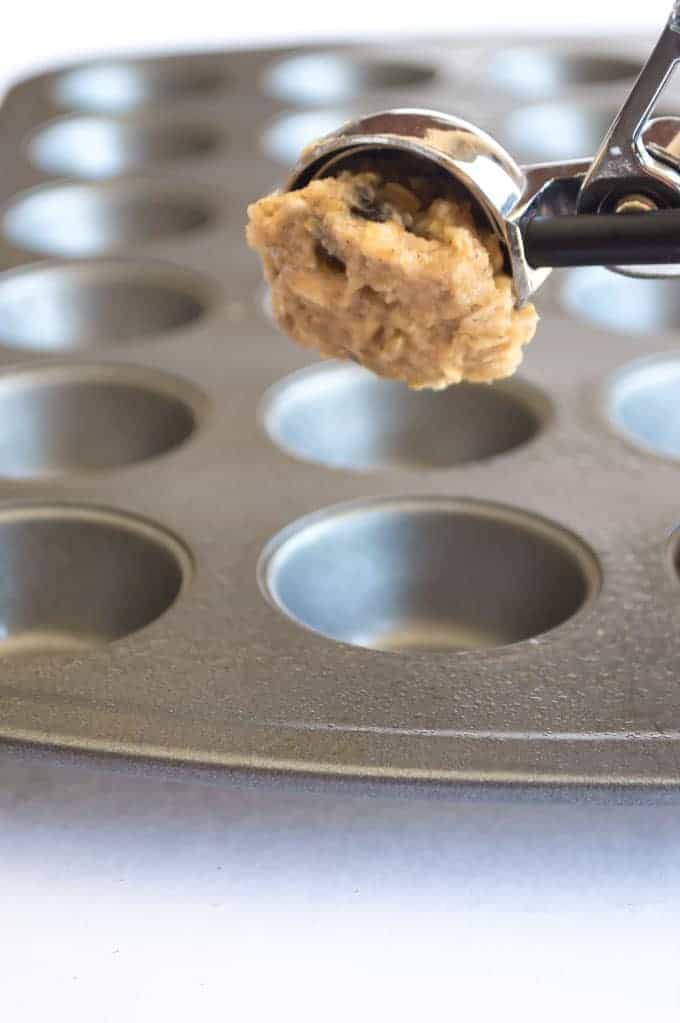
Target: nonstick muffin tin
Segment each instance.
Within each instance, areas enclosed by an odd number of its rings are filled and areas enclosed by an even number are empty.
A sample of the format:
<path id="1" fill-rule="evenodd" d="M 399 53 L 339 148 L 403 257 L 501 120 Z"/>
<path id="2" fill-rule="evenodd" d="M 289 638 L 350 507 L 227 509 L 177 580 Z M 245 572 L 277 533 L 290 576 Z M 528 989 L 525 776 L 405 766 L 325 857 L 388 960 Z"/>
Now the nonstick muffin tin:
<path id="1" fill-rule="evenodd" d="M 542 322 L 519 377 L 500 384 L 415 394 L 347 365 L 323 364 L 279 335 L 271 320 L 258 265 L 243 239 L 246 203 L 274 187 L 303 144 L 357 112 L 401 105 L 444 108 L 488 127 L 522 160 L 580 156 L 593 147 L 647 53 L 644 42 L 453 40 L 448 43 L 243 51 L 86 63 L 32 78 L 11 90 L 0 113 L 0 359 L 0 733 L 8 748 L 104 756 L 179 770 L 430 783 L 458 782 L 671 787 L 680 783 L 680 423 L 680 293 L 675 282 L 631 280 L 599 270 L 554 274 L 537 298 Z"/>

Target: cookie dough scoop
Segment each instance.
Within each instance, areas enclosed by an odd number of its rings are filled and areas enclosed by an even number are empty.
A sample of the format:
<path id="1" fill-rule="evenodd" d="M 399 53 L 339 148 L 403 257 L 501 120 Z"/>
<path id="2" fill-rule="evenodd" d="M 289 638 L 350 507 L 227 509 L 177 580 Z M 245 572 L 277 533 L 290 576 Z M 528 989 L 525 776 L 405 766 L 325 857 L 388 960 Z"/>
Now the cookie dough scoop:
<path id="1" fill-rule="evenodd" d="M 402 155 L 421 166 L 423 173 L 444 171 L 496 234 L 503 246 L 517 306 L 522 307 L 555 267 L 601 265 L 631 276 L 680 276 L 680 118 L 651 116 L 661 93 L 680 57 L 680 4 L 678 0 L 650 56 L 595 156 L 566 162 L 520 166 L 502 146 L 483 130 L 458 117 L 422 109 L 398 109 L 377 113 L 346 124 L 308 147 L 284 186 L 287 191 L 300 190 L 316 178 L 335 176 L 388 153 Z"/>

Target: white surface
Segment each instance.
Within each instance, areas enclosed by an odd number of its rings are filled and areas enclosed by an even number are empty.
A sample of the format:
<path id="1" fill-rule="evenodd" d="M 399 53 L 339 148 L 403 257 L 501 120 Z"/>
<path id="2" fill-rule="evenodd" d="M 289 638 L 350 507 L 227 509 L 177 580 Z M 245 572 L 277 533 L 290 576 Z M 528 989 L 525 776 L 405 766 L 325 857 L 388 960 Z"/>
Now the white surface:
<path id="1" fill-rule="evenodd" d="M 309 797 L 302 806 L 291 795 L 236 792 L 0 760 L 0 1016 L 9 1023 L 44 1020 L 108 1023 L 251 1020 L 475 1020 L 676 1020 L 679 1012 L 680 812 L 672 807 L 442 805 Z M 614 0 L 572 0 L 568 5 L 488 0 L 484 4 L 408 5 L 350 0 L 339 11 L 310 1 L 273 7 L 194 0 L 190 5 L 120 0 L 113 4 L 43 2 L 6 4 L 0 43 L 0 85 L 49 64 L 99 52 L 191 47 L 308 37 L 494 30 L 657 29 L 668 11 L 669 0 L 630 5 Z"/>
<path id="2" fill-rule="evenodd" d="M 673 1021 L 679 1016 L 680 814 L 675 806 L 636 807 L 442 802 L 428 799 L 408 804 L 395 797 L 366 798 L 235 791 L 0 761 L 0 958 L 3 1021 L 63 1020 L 104 1023 L 255 1020 L 340 1021 L 521 1020 L 525 1023 L 568 1020 Z"/>
<path id="3" fill-rule="evenodd" d="M 42 0 L 38 5 L 6 1 L 0 41 L 0 90 L 11 80 L 47 65 L 98 53 L 170 48 L 215 47 L 323 37 L 356 37 L 367 33 L 379 38 L 435 33 L 518 31 L 527 32 L 563 31 L 571 33 L 602 30 L 607 36 L 618 31 L 659 31 L 671 6 L 670 0 L 649 0 L 645 3 L 628 3 L 617 0 L 571 0 L 567 3 L 553 3 L 548 0 L 489 0 L 476 4 L 453 0 L 428 5 L 379 0 L 343 0 L 342 4 L 324 4 L 319 0 L 299 0 L 291 4 L 223 2 L 196 0 L 189 4 L 154 0 L 125 0 L 104 4 L 73 0 Z"/>

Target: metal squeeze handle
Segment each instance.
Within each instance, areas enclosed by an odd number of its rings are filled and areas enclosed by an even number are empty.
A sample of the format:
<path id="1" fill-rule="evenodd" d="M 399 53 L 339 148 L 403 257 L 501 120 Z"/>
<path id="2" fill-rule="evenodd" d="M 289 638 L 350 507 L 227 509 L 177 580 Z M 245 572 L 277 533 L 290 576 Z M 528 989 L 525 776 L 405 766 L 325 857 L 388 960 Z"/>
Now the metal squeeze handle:
<path id="1" fill-rule="evenodd" d="M 680 0 L 676 1 L 663 31 L 631 91 L 614 120 L 585 174 L 576 199 L 576 212 L 567 214 L 529 215 L 520 225 L 526 261 L 534 268 L 548 267 L 600 265 L 648 265 L 680 263 L 680 162 L 657 145 L 645 147 L 642 142 L 642 133 L 658 99 L 680 58 Z M 623 212 L 634 193 L 648 207 L 646 212 Z"/>
<path id="2" fill-rule="evenodd" d="M 669 182 L 668 167 L 660 166 L 641 143 L 642 131 L 680 56 L 680 1 L 676 0 L 666 25 L 632 89 L 605 136 L 587 172 L 581 188 L 578 203 L 579 212 L 590 213 L 599 211 L 610 212 L 621 195 L 622 182 L 632 192 L 643 191 L 660 200 L 662 205 L 679 205 L 678 182 Z"/>

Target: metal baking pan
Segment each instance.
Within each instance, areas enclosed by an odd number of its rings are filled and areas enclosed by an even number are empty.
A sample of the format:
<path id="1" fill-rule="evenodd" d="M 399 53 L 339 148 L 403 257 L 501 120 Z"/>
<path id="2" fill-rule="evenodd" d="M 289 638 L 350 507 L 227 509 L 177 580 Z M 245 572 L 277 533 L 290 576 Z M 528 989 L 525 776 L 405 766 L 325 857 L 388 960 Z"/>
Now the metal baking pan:
<path id="1" fill-rule="evenodd" d="M 0 110 L 0 620 L 1 626 L 0 736 L 9 750 L 95 757 L 212 774 L 494 785 L 674 787 L 680 782 L 680 517 L 678 397 L 680 390 L 680 298 L 673 282 L 627 280 L 602 270 L 554 274 L 538 296 L 542 323 L 519 377 L 499 386 L 415 395 L 346 366 L 323 365 L 276 333 L 257 266 L 243 239 L 246 203 L 275 186 L 303 143 L 359 111 L 397 105 L 440 107 L 486 125 L 521 159 L 588 155 L 644 57 L 645 42 L 533 40 L 268 50 L 98 61 L 56 70 L 16 85 Z"/>

